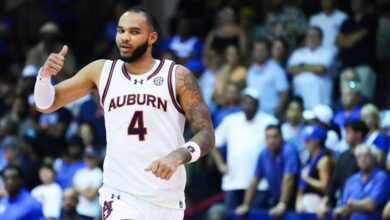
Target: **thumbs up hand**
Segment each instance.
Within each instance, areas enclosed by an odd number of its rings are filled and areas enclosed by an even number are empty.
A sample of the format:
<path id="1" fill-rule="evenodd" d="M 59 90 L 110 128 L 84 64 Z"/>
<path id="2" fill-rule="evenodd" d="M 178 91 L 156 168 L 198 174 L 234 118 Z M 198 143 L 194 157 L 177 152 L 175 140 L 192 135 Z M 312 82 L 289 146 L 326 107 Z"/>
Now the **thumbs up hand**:
<path id="1" fill-rule="evenodd" d="M 40 76 L 44 78 L 48 78 L 53 75 L 55 75 L 61 70 L 64 65 L 65 59 L 65 57 L 68 51 L 68 46 L 66 45 L 64 45 L 62 49 L 59 53 L 51 53 L 47 59 L 46 60 L 41 70 L 40 75 Z"/>

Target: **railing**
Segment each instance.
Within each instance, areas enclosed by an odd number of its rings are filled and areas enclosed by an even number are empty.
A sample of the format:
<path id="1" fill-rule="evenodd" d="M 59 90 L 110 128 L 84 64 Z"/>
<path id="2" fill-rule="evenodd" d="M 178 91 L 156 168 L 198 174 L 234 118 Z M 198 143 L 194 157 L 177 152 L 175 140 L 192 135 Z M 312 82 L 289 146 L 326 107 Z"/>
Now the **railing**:
<path id="1" fill-rule="evenodd" d="M 276 220 L 276 218 L 272 218 L 268 213 L 268 210 L 261 210 L 251 209 L 248 214 L 244 217 L 237 216 L 234 211 L 230 211 L 229 220 Z M 277 218 L 277 220 L 317 220 L 316 216 L 315 214 L 305 213 L 290 212 L 286 212 L 281 218 Z M 328 214 L 326 219 L 328 220 L 332 220 L 333 219 L 331 215 L 329 214 Z"/>

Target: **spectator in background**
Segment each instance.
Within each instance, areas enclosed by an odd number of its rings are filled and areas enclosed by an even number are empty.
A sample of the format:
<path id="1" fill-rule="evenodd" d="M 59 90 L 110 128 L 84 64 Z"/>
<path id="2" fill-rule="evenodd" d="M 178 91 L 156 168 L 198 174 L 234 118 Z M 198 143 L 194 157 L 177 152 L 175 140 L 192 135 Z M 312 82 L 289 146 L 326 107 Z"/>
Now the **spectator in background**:
<path id="1" fill-rule="evenodd" d="M 55 182 L 55 172 L 53 168 L 49 165 L 42 165 L 39 171 L 39 176 L 42 184 L 36 187 L 31 191 L 31 195 L 42 205 L 43 210 L 43 214 L 46 220 L 50 220 L 59 219 L 61 207 L 62 191 L 61 187 Z"/>
<path id="2" fill-rule="evenodd" d="M 282 136 L 280 126 L 276 125 L 269 125 L 266 129 L 266 139 L 267 147 L 259 155 L 254 175 L 247 190 L 246 190 L 242 205 L 236 208 L 237 215 L 246 215 L 251 206 L 252 200 L 256 192 L 258 184 L 262 178 L 266 179 L 270 186 L 270 194 L 266 205 L 269 207 L 262 207 L 269 209 L 270 207 L 269 215 L 273 217 L 279 217 L 283 215 L 285 211 L 292 209 L 293 205 L 296 182 L 299 169 L 299 160 L 298 153 L 296 152 L 294 147 L 284 142 Z M 255 205 L 254 208 L 258 208 Z"/>
<path id="3" fill-rule="evenodd" d="M 265 21 L 263 27 L 263 36 L 269 40 L 277 38 L 282 38 L 288 42 L 288 48 L 291 49 L 297 47 L 299 44 L 299 39 L 304 33 L 307 26 L 306 21 L 305 15 L 300 9 L 296 7 L 291 4 L 286 3 L 282 0 L 272 0 L 270 1 L 262 1 L 265 12 L 266 10 Z"/>
<path id="4" fill-rule="evenodd" d="M 177 34 L 165 40 L 164 44 L 163 49 L 169 49 L 175 52 L 175 53 L 179 59 L 178 62 L 186 66 L 189 62 L 193 62 L 200 63 L 202 47 L 202 43 L 200 38 L 193 33 L 193 23 L 190 18 L 186 17 L 181 17 L 183 18 L 178 18 L 177 30 Z"/>
<path id="5" fill-rule="evenodd" d="M 329 73 L 329 71 L 334 60 L 334 53 L 331 49 L 321 46 L 322 38 L 323 40 L 323 34 L 320 28 L 316 27 L 309 27 L 306 33 L 305 42 L 305 47 L 297 49 L 294 51 L 288 61 L 288 73 L 293 76 L 293 91 L 294 95 L 301 96 L 303 99 L 305 109 L 310 109 L 319 104 L 323 104 L 330 105 L 331 103 L 332 90 L 333 86 L 332 79 Z"/>
<path id="6" fill-rule="evenodd" d="M 6 166 L 12 165 L 15 166 L 19 166 L 22 171 L 25 175 L 23 175 L 23 181 L 25 185 L 30 190 L 36 183 L 37 170 L 34 162 L 29 159 L 25 151 L 26 149 L 26 143 L 23 139 L 18 136 L 14 135 L 9 135 L 2 139 L 1 145 L 3 150 L 3 158 L 0 158 L 0 171 Z"/>
<path id="7" fill-rule="evenodd" d="M 360 172 L 359 172 L 348 178 L 343 191 L 342 206 L 335 209 L 333 213 L 337 217 L 341 216 L 344 217 L 349 217 L 350 220 L 380 220 L 382 215 L 383 208 L 390 195 L 390 181 L 386 172 L 376 166 L 376 150 L 368 145 L 363 144 L 356 147 L 355 151 L 355 155 Z"/>
<path id="8" fill-rule="evenodd" d="M 174 51 L 170 49 L 165 49 L 167 50 L 163 50 L 161 53 L 161 59 L 167 59 L 177 62 L 179 62 L 179 59 L 176 54 L 175 51 Z"/>
<path id="9" fill-rule="evenodd" d="M 353 89 L 348 87 L 344 87 L 341 92 L 341 99 L 342 109 L 339 110 L 335 115 L 333 119 L 333 122 L 341 128 L 344 126 L 345 122 L 352 120 L 360 119 L 361 104 L 361 100 L 358 93 L 357 89 Z"/>
<path id="10" fill-rule="evenodd" d="M 76 208 L 77 212 L 85 219 L 89 219 L 91 220 L 100 217 L 100 207 L 98 197 L 98 190 L 102 185 L 103 173 L 99 166 L 100 160 L 100 154 L 95 150 L 91 148 L 85 150 L 84 157 L 85 162 L 88 166 L 77 171 L 73 179 L 73 187 L 79 196 L 78 203 Z"/>
<path id="11" fill-rule="evenodd" d="M 261 26 L 257 21 L 257 12 L 255 7 L 247 6 L 241 6 L 241 7 L 239 11 L 239 24 L 242 28 L 244 30 L 245 34 L 247 37 L 247 43 L 252 42 L 261 37 Z M 250 54 L 243 54 L 244 57 L 248 57 L 246 56 Z"/>
<path id="12" fill-rule="evenodd" d="M 330 182 L 333 165 L 333 157 L 331 152 L 325 148 L 325 143 L 327 136 L 327 130 L 319 125 L 310 125 L 304 129 L 304 134 L 305 146 L 310 155 L 301 172 L 298 193 L 296 203 L 296 211 L 301 212 L 305 212 L 316 213 L 318 209 L 321 200 L 325 194 Z"/>
<path id="13" fill-rule="evenodd" d="M 42 208 L 40 205 L 30 194 L 23 186 L 23 175 L 22 170 L 17 166 L 11 165 L 4 168 L 2 172 L 2 176 L 7 194 L 0 199 L 0 219 L 15 220 L 27 219 L 42 220 L 44 219 L 42 212 Z"/>
<path id="14" fill-rule="evenodd" d="M 304 123 L 302 119 L 303 105 L 301 97 L 296 97 L 291 99 L 287 107 L 286 116 L 285 115 L 286 121 L 281 125 L 282 135 L 284 140 L 289 143 L 296 148 L 296 150 L 299 154 L 301 162 L 304 155 L 304 146 L 303 135 Z"/>
<path id="15" fill-rule="evenodd" d="M 27 96 L 23 95 L 17 95 L 14 99 L 12 105 L 10 113 L 3 117 L 9 117 L 19 124 L 19 129 L 18 134 L 22 137 L 27 137 L 34 141 L 37 139 L 39 126 L 37 122 L 36 118 L 34 114 L 35 110 L 33 110 L 32 106 L 30 106 Z M 32 152 L 32 154 L 36 155 L 36 152 Z"/>
<path id="16" fill-rule="evenodd" d="M 340 135 L 340 130 L 337 126 L 332 123 L 333 113 L 332 109 L 329 106 L 325 105 L 319 104 L 313 107 L 313 109 L 304 111 L 303 114 L 304 119 L 308 121 L 311 124 L 316 124 L 321 126 L 327 129 L 327 137 L 325 142 L 325 146 L 338 156 L 341 153 L 346 149 L 339 145 L 341 133 Z"/>
<path id="17" fill-rule="evenodd" d="M 15 96 L 12 103 L 11 110 L 8 115 L 4 116 L 5 117 L 10 117 L 16 121 L 21 125 L 19 126 L 23 126 L 28 115 L 29 107 L 30 107 L 28 102 L 27 97 L 26 97 L 22 95 L 17 95 L 19 96 Z M 21 127 L 20 130 L 22 129 Z"/>
<path id="18" fill-rule="evenodd" d="M 355 90 L 359 92 L 363 99 L 367 97 L 364 97 L 364 94 L 361 94 L 362 89 L 361 82 L 359 76 L 355 70 L 351 68 L 347 68 L 340 72 L 339 89 L 341 91 L 346 88 L 354 89 Z"/>
<path id="19" fill-rule="evenodd" d="M 103 110 L 101 107 L 100 102 L 100 98 L 98 93 L 95 89 L 90 95 L 90 98 L 81 105 L 79 114 L 78 114 L 77 118 L 77 122 L 79 126 L 84 123 L 90 124 L 92 128 L 95 132 L 96 143 L 97 147 L 101 148 L 106 146 L 106 134 Z"/>
<path id="20" fill-rule="evenodd" d="M 34 47 L 30 49 L 27 55 L 26 61 L 26 65 L 23 71 L 25 76 L 27 73 L 27 71 L 33 71 L 30 69 L 35 69 L 35 75 L 37 74 L 39 69 L 44 63 L 46 59 L 50 53 L 56 51 L 60 51 L 63 45 L 61 41 L 61 33 L 60 29 L 56 23 L 51 22 L 47 22 L 41 27 L 40 32 L 40 39 L 38 43 Z M 76 66 L 76 62 L 75 58 L 70 50 L 69 57 L 67 55 L 67 60 L 60 74 L 57 75 L 56 78 L 57 81 L 61 81 L 64 79 L 70 78 L 75 72 Z"/>
<path id="21" fill-rule="evenodd" d="M 215 204 L 209 208 L 206 214 L 207 218 L 207 220 L 228 220 L 228 211 L 225 206 L 226 205 L 218 203 L 216 204 Z"/>
<path id="22" fill-rule="evenodd" d="M 287 66 L 288 51 L 289 51 L 287 43 L 283 38 L 275 38 L 274 40 L 273 38 L 271 49 L 271 58 L 277 63 L 282 66 L 283 69 L 286 70 Z"/>
<path id="23" fill-rule="evenodd" d="M 388 200 L 385 207 L 382 215 L 382 219 L 386 220 L 390 219 L 390 199 L 388 199 Z"/>
<path id="24" fill-rule="evenodd" d="M 216 22 L 216 27 L 211 30 L 207 35 L 204 46 L 204 54 L 206 54 L 211 50 L 215 50 L 218 55 L 222 57 L 225 50 L 229 45 L 235 45 L 238 49 L 240 57 L 241 56 L 247 53 L 247 38 L 245 33 L 243 29 L 239 26 L 235 20 L 235 13 L 232 8 L 226 7 L 222 9 L 217 13 Z"/>
<path id="25" fill-rule="evenodd" d="M 375 105 L 371 104 L 367 104 L 362 107 L 361 112 L 361 119 L 367 126 L 369 130 L 364 142 L 368 145 L 371 146 L 375 146 L 378 150 L 378 156 L 377 161 L 379 166 L 383 166 L 385 162 L 385 160 L 389 150 L 389 143 L 388 139 L 384 133 L 380 130 L 379 111 L 377 107 Z"/>
<path id="26" fill-rule="evenodd" d="M 77 136 L 73 136 L 68 143 L 66 151 L 61 158 L 56 159 L 53 166 L 57 174 L 56 182 L 60 185 L 62 189 L 64 189 L 72 186 L 73 179 L 76 172 L 86 166 L 85 162 L 82 159 L 82 155 L 84 150 L 84 146 L 81 139 Z"/>
<path id="27" fill-rule="evenodd" d="M 320 207 L 317 213 L 317 217 L 320 219 L 325 219 L 325 214 L 331 207 L 335 207 L 337 203 L 342 197 L 341 193 L 342 193 L 345 186 L 346 180 L 351 176 L 358 171 L 356 159 L 354 152 L 357 146 L 363 143 L 364 138 L 367 134 L 368 130 L 367 126 L 362 121 L 358 120 L 353 120 L 345 123 L 344 127 L 345 131 L 346 140 L 349 145 L 349 149 L 345 151 L 338 157 L 334 171 L 328 188 L 326 194 L 325 198 L 321 202 Z"/>
<path id="28" fill-rule="evenodd" d="M 86 150 L 87 149 L 92 148 L 96 148 L 96 144 L 95 137 L 96 135 L 94 130 L 93 129 L 92 125 L 91 125 L 87 123 L 82 123 L 84 124 L 80 124 L 80 125 L 78 128 L 77 134 L 81 139 Z M 99 150 L 101 150 L 100 147 Z"/>
<path id="29" fill-rule="evenodd" d="M 0 119 L 0 140 L 9 135 L 15 135 L 15 136 L 19 134 L 19 126 L 18 121 L 14 119 L 11 117 L 3 117 L 1 118 Z"/>
<path id="30" fill-rule="evenodd" d="M 225 204 L 229 210 L 236 208 L 243 200 L 244 192 L 248 187 L 256 166 L 257 157 L 265 146 L 265 130 L 268 125 L 277 123 L 277 120 L 272 116 L 258 111 L 259 105 L 259 96 L 256 90 L 247 87 L 242 93 L 241 102 L 242 111 L 226 116 L 216 130 L 216 147 L 211 154 L 216 164 L 218 169 L 223 176 L 222 183 L 222 189 L 225 193 Z M 259 186 L 260 193 L 259 196 L 265 198 L 265 191 L 269 189 L 266 181 L 262 181 Z M 227 153 L 225 162 L 218 149 L 225 145 L 227 143 Z"/>
<path id="31" fill-rule="evenodd" d="M 214 50 L 210 50 L 209 52 L 205 53 L 202 57 L 202 62 L 205 68 L 198 81 L 202 94 L 203 97 L 211 113 L 212 114 L 213 114 L 216 107 L 216 105 L 212 97 L 215 89 L 216 79 L 215 73 L 219 67 L 221 60 L 220 58 Z"/>
<path id="32" fill-rule="evenodd" d="M 225 101 L 225 96 L 227 85 L 231 83 L 235 83 L 238 87 L 238 92 L 240 92 L 245 86 L 247 68 L 243 65 L 241 61 L 241 57 L 239 51 L 237 47 L 233 45 L 230 45 L 226 47 L 224 56 L 225 60 L 221 67 L 217 69 L 216 74 L 216 79 L 215 90 L 213 96 L 214 101 L 217 105 L 221 106 L 225 105 L 226 99 Z"/>
<path id="33" fill-rule="evenodd" d="M 0 171 L 5 167 L 9 165 L 16 165 L 20 166 L 22 163 L 22 154 L 23 142 L 21 138 L 15 135 L 8 135 L 3 138 L 1 143 L 2 151 L 2 157 L 0 161 Z"/>
<path id="34" fill-rule="evenodd" d="M 77 194 L 74 189 L 70 188 L 67 188 L 63 191 L 62 200 L 61 220 L 83 220 L 79 214 L 77 212 L 76 207 L 78 203 L 78 198 Z"/>
<path id="35" fill-rule="evenodd" d="M 271 59 L 270 54 L 271 46 L 269 42 L 265 39 L 255 41 L 253 45 L 253 63 L 250 67 L 248 71 L 246 81 L 247 87 L 253 88 L 257 90 L 260 96 L 261 110 L 265 112 L 270 114 L 274 114 L 278 117 L 281 117 L 285 109 L 288 99 L 288 83 L 285 71 L 283 69 L 278 63 Z"/>
<path id="36" fill-rule="evenodd" d="M 226 86 L 226 90 L 224 94 L 225 98 L 225 104 L 216 110 L 214 115 L 213 118 L 213 123 L 215 127 L 218 127 L 219 125 L 226 116 L 232 113 L 235 113 L 241 111 L 241 108 L 239 103 L 240 95 L 239 97 L 240 91 L 239 87 L 236 83 L 231 83 Z"/>
<path id="37" fill-rule="evenodd" d="M 293 97 L 289 102 L 287 107 L 285 119 L 287 120 L 281 125 L 282 134 L 283 138 L 286 142 L 288 142 L 296 137 L 300 134 L 304 127 L 303 116 L 302 117 L 303 109 L 303 102 L 301 98 L 299 97 Z"/>
<path id="38" fill-rule="evenodd" d="M 54 158 L 59 157 L 61 153 L 65 151 L 66 145 L 65 136 L 68 128 L 72 120 L 72 115 L 70 111 L 65 108 L 61 108 L 54 112 L 50 113 L 40 114 L 38 121 L 40 126 L 39 128 L 40 136 L 38 140 L 38 146 L 37 153 L 42 157 L 49 157 Z"/>
<path id="39" fill-rule="evenodd" d="M 322 11 L 312 16 L 311 17 L 309 22 L 311 26 L 316 26 L 320 28 L 324 34 L 323 40 L 322 41 L 322 45 L 332 49 L 337 50 L 337 47 L 335 43 L 335 40 L 344 21 L 348 18 L 347 14 L 337 9 L 337 0 L 321 0 Z"/>
<path id="40" fill-rule="evenodd" d="M 351 0 L 351 8 L 353 13 L 351 17 L 344 21 L 341 27 L 340 32 L 336 38 L 336 44 L 340 49 L 339 57 L 344 67 L 353 67 L 358 74 L 362 84 L 362 88 L 364 89 L 363 94 L 369 98 L 372 98 L 374 94 L 376 75 L 371 66 L 374 64 L 376 55 L 375 51 L 377 27 L 378 26 L 376 17 L 368 13 L 369 0 Z"/>

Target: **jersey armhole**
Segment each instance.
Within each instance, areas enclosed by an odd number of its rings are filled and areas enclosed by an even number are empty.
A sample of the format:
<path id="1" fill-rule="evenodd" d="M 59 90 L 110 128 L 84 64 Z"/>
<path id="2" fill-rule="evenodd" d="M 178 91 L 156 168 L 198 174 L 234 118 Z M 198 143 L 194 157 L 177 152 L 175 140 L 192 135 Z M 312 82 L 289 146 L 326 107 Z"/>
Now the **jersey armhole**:
<path id="1" fill-rule="evenodd" d="M 101 98 L 100 103 L 103 108 L 104 106 L 104 102 L 108 92 L 112 77 L 115 67 L 117 60 L 113 60 L 113 61 L 106 61 L 106 62 L 103 67 L 101 75 L 101 79 L 99 83 L 99 93 L 101 94 Z M 111 62 L 111 66 L 110 63 L 110 62 Z M 103 79 L 105 80 L 102 80 Z"/>
<path id="2" fill-rule="evenodd" d="M 175 73 L 177 66 L 176 64 L 175 66 L 175 62 L 172 62 L 169 68 L 168 77 L 168 88 L 171 99 L 173 104 L 179 113 L 183 114 L 183 115 L 185 114 L 177 99 L 176 86 L 176 80 Z"/>

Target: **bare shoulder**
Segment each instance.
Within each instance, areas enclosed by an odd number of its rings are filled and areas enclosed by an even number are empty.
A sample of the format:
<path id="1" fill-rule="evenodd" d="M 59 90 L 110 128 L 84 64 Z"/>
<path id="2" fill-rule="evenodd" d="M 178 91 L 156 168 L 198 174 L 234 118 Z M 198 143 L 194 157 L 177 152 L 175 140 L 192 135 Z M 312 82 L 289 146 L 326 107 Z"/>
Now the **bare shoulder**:
<path id="1" fill-rule="evenodd" d="M 181 65 L 178 65 L 175 72 L 176 80 L 176 87 L 177 93 L 179 96 L 184 93 L 189 92 L 201 93 L 196 78 L 189 69 Z"/>
<path id="2" fill-rule="evenodd" d="M 328 167 L 332 166 L 332 161 L 330 157 L 331 156 L 325 156 L 321 158 L 318 162 L 318 166 L 321 167 Z"/>

